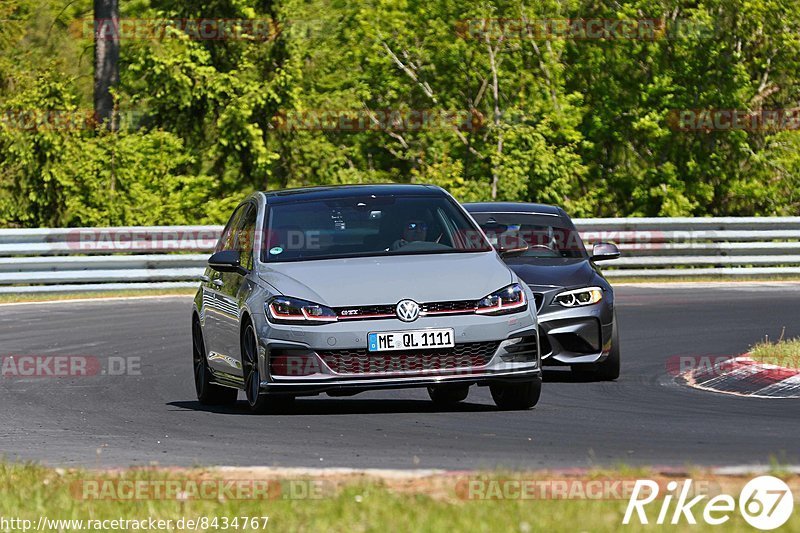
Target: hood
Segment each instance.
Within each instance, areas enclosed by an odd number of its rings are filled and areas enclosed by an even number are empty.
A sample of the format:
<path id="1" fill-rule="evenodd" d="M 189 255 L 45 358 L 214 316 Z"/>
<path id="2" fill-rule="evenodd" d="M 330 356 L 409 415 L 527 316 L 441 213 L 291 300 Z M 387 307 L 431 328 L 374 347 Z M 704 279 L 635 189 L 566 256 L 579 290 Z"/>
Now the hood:
<path id="1" fill-rule="evenodd" d="M 393 304 L 403 299 L 411 299 L 420 302 L 479 299 L 514 282 L 513 274 L 495 252 L 479 252 L 349 258 L 291 262 L 260 265 L 259 277 L 283 294 L 334 307 L 366 305 Z"/>
<path id="2" fill-rule="evenodd" d="M 508 266 L 518 275 L 521 280 L 530 285 L 549 286 L 570 287 L 588 284 L 594 277 L 595 271 L 588 259 L 564 258 L 508 258 Z"/>

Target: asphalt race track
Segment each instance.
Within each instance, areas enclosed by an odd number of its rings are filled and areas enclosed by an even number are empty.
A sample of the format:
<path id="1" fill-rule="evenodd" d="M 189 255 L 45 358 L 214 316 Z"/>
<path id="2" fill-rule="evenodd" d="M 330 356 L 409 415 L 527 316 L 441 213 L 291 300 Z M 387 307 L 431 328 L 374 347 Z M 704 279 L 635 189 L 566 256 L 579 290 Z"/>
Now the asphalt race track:
<path id="1" fill-rule="evenodd" d="M 112 376 L 100 372 L 90 377 L 0 377 L 0 453 L 10 459 L 39 460 L 51 465 L 117 466 L 138 465 L 238 465 L 405 468 L 560 467 L 624 464 L 650 464 L 659 466 L 765 464 L 773 460 L 800 465 L 800 401 L 743 398 L 693 390 L 676 384 L 667 370 L 676 355 L 738 355 L 762 337 L 800 336 L 800 284 L 729 285 L 680 287 L 623 286 L 617 289 L 623 363 L 623 378 L 613 383 L 576 381 L 568 371 L 547 371 L 540 404 L 529 412 L 497 412 L 486 388 L 472 388 L 467 403 L 447 411 L 435 411 L 424 390 L 373 392 L 347 398 L 316 397 L 298 400 L 293 413 L 250 416 L 242 399 L 235 408 L 208 411 L 195 401 L 190 352 L 189 297 L 0 306 L 0 355 L 79 355 L 96 357 L 105 365 L 108 358 L 141 357 L 139 375 Z"/>

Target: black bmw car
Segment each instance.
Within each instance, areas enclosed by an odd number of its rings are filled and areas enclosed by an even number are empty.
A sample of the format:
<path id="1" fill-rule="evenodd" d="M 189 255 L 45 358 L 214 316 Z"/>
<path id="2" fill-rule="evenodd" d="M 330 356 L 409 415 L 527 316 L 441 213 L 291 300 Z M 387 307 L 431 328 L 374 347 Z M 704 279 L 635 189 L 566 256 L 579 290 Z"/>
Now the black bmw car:
<path id="1" fill-rule="evenodd" d="M 506 262 L 533 291 L 539 319 L 542 365 L 569 365 L 573 371 L 593 373 L 598 379 L 611 380 L 618 378 L 620 373 L 620 350 L 614 306 L 614 291 L 595 263 L 619 257 L 619 249 L 612 243 L 598 243 L 593 246 L 592 255 L 588 254 L 579 234 L 570 218 L 563 209 L 555 206 L 525 203 L 469 203 L 464 205 L 482 228 Z"/>

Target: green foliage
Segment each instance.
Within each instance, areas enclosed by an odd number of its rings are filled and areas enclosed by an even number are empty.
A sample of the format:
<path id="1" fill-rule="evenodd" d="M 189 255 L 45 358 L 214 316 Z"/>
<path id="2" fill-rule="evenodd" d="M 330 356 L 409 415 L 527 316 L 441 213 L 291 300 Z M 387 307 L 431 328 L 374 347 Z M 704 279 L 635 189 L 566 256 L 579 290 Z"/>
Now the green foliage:
<path id="1" fill-rule="evenodd" d="M 217 220 L 225 213 L 221 210 L 208 212 L 203 205 L 214 182 L 212 177 L 192 173 L 192 157 L 188 154 L 181 137 L 160 130 L 110 133 L 101 128 L 95 129 L 91 114 L 76 105 L 77 98 L 71 94 L 67 83 L 55 80 L 40 79 L 6 102 L 7 121 L 0 126 L 0 150 L 3 154 L 3 178 L 0 182 L 0 222 L 4 225 L 88 226 L 105 225 L 187 223 Z M 57 115 L 46 110 L 60 110 Z M 37 114 L 32 110 L 44 110 Z"/>
<path id="2" fill-rule="evenodd" d="M 269 26 L 269 37 L 246 30 L 236 39 L 198 40 L 178 29 L 168 29 L 154 39 L 122 39 L 119 85 L 115 92 L 124 127 L 112 134 L 88 121 L 65 128 L 47 123 L 32 127 L 21 116 L 89 117 L 92 109 L 92 38 L 84 19 L 93 17 L 91 1 L 0 0 L 0 136 L 0 225 L 21 227 L 221 222 L 243 194 L 262 189 L 343 183 L 422 182 L 442 185 L 461 200 L 531 201 L 560 204 L 576 216 L 671 216 L 796 214 L 800 205 L 800 134 L 796 131 L 686 131 L 675 127 L 675 110 L 730 109 L 753 111 L 796 108 L 800 87 L 800 4 L 778 0 L 626 0 L 614 3 L 591 0 L 496 1 L 346 0 L 214 0 L 200 4 L 186 0 L 121 1 L 124 19 L 200 19 L 256 20 Z M 528 21 L 576 19 L 660 19 L 671 29 L 653 39 L 578 39 L 477 31 L 480 19 Z M 415 113 L 458 118 L 432 123 L 385 123 L 378 117 Z M 313 118 L 325 115 L 359 117 L 363 127 L 315 127 Z M 308 117 L 310 126 L 286 127 L 290 116 Z"/>

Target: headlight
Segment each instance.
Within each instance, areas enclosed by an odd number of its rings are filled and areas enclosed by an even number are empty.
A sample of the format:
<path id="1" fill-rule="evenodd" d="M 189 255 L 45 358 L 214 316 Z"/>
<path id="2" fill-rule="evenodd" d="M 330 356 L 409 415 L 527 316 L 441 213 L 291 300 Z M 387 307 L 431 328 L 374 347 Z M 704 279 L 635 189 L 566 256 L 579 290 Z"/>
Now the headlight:
<path id="1" fill-rule="evenodd" d="M 335 312 L 331 309 L 322 305 L 290 297 L 279 296 L 271 298 L 265 305 L 265 311 L 268 319 L 273 323 L 288 324 L 318 324 L 332 322 L 336 322 L 338 318 Z"/>
<path id="2" fill-rule="evenodd" d="M 506 287 L 487 296 L 478 301 L 475 312 L 479 314 L 499 315 L 519 312 L 527 309 L 527 301 L 524 290 L 520 285 L 515 283 Z"/>
<path id="3" fill-rule="evenodd" d="M 575 307 L 591 305 L 597 303 L 603 299 L 603 290 L 599 287 L 586 287 L 567 291 L 560 293 L 554 298 L 554 302 L 559 304 L 564 307 Z"/>

